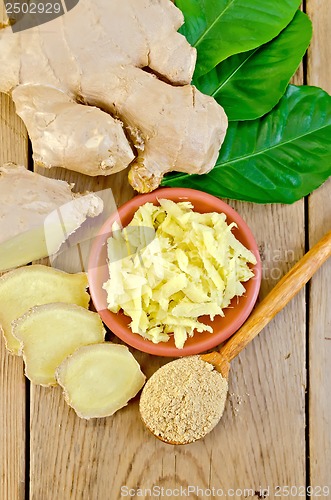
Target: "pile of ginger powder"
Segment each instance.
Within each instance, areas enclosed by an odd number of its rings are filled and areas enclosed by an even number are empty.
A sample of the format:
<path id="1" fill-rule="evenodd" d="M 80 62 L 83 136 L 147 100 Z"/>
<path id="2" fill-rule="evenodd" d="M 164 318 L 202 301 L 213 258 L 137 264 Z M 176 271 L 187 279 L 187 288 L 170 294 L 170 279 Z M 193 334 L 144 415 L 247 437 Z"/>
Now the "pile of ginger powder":
<path id="1" fill-rule="evenodd" d="M 149 430 L 163 441 L 173 444 L 186 444 L 202 438 L 213 429 L 220 419 L 223 413 L 227 395 L 228 385 L 227 381 L 220 373 L 215 370 L 213 365 L 204 361 L 198 356 L 191 356 L 178 359 L 169 363 L 158 369 L 145 385 L 140 400 L 140 411 L 142 419 Z"/>

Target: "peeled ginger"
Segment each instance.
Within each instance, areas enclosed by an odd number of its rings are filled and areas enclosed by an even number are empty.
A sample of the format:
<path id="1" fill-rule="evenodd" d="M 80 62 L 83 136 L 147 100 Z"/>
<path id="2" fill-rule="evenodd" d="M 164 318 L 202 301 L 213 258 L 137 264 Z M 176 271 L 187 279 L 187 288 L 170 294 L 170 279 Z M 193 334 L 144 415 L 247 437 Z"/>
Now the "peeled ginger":
<path id="1" fill-rule="evenodd" d="M 1 206 L 0 229 L 0 272 L 15 268 L 56 253 L 71 234 L 75 232 L 84 222 L 88 218 L 93 218 L 99 215 L 103 210 L 103 201 L 93 193 L 83 195 L 72 193 L 73 185 L 61 180 L 52 179 L 27 170 L 25 167 L 8 164 L 4 167 L 0 167 L 0 192 Z"/>
<path id="2" fill-rule="evenodd" d="M 77 305 L 60 303 L 55 303 L 38 306 L 31 309 L 14 323 L 13 333 L 21 345 L 21 350 L 25 363 L 25 374 L 33 383 L 45 386 L 56 385 L 55 372 L 64 359 L 81 346 L 103 342 L 106 333 L 101 320 L 98 314 L 87 310 Z"/>
<path id="3" fill-rule="evenodd" d="M 16 320 L 34 306 L 57 302 L 76 304 L 85 308 L 88 308 L 90 298 L 86 290 L 88 283 L 86 273 L 70 274 L 42 265 L 33 265 L 16 269 L 0 277 L 0 331 L 2 330 L 5 340 L 7 349 L 14 354 L 18 354 L 20 346 L 19 342 L 14 336 L 12 332 L 12 322 Z"/>
<path id="4" fill-rule="evenodd" d="M 85 419 L 106 417 L 112 415 L 121 408 L 127 405 L 128 401 L 134 397 L 144 385 L 145 377 L 141 371 L 139 365 L 126 346 L 109 343 L 101 343 L 82 347 L 77 350 L 60 365 L 56 372 L 56 380 L 63 389 L 66 402 L 74 409 L 78 416 Z"/>

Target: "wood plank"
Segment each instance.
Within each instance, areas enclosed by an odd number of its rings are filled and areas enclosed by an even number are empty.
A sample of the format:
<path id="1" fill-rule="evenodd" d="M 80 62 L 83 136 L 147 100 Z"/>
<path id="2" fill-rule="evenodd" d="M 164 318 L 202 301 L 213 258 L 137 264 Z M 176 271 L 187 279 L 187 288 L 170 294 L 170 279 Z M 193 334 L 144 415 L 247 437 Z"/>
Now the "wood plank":
<path id="1" fill-rule="evenodd" d="M 224 488 L 253 488 L 256 492 L 261 487 L 271 486 L 271 493 L 276 485 L 305 484 L 305 412 L 304 408 L 305 376 L 305 317 L 304 294 L 302 291 L 232 364 L 230 375 L 230 395 L 223 421 L 210 437 L 210 450 L 212 454 L 211 475 L 211 483 L 215 486 L 220 483 Z M 279 279 L 302 256 L 304 247 L 303 226 L 304 208 L 301 200 L 292 206 L 270 205 L 262 206 L 231 202 L 252 228 L 259 244 L 263 261 L 263 280 L 260 297 L 264 297 Z"/>
<path id="2" fill-rule="evenodd" d="M 136 419 L 137 411 L 137 401 L 112 418 L 88 422 L 79 419 L 65 404 L 59 388 L 47 389 L 31 386 L 31 432 L 30 455 L 31 459 L 30 482 L 30 499 L 45 499 L 50 491 L 59 494 L 61 499 L 82 498 L 96 498 L 100 495 L 106 495 L 110 490 L 112 481 L 116 482 L 116 473 L 113 478 L 108 471 L 120 467 L 120 457 L 127 444 L 128 427 L 132 418 Z M 116 203 L 119 206 L 132 197 L 133 192 L 127 181 L 127 171 L 114 176 L 93 178 L 60 169 L 45 170 L 38 168 L 38 172 L 48 176 L 74 182 L 76 191 L 84 192 L 88 190 L 99 191 L 106 189 L 112 189 Z M 78 253 L 72 252 L 70 256 L 70 267 L 72 272 L 81 271 L 81 261 Z M 145 357 L 138 352 L 136 358 Z M 49 446 L 50 442 L 54 443 L 54 447 Z"/>
<path id="3" fill-rule="evenodd" d="M 18 500 L 25 498 L 25 398 L 26 390 L 22 359 L 8 354 L 5 349 L 5 344 L 1 335 L 0 344 L 0 466 L 0 499 L 5 500 Z M 28 144 L 26 131 L 20 119 L 16 116 L 13 104 L 7 96 L 0 94 L 0 165 L 10 161 L 27 166 L 27 158 Z"/>
<path id="4" fill-rule="evenodd" d="M 158 441 L 143 428 L 139 418 L 137 400 L 111 418 L 88 422 L 79 419 L 65 404 L 58 389 L 31 388 L 31 478 L 30 493 L 31 499 L 42 500 L 56 496 L 64 500 L 78 499 L 119 498 L 121 486 L 152 488 L 155 484 L 166 488 L 193 485 L 203 488 L 253 488 L 254 492 L 267 485 L 305 483 L 305 417 L 304 410 L 305 372 L 304 368 L 305 348 L 305 317 L 304 294 L 302 292 L 233 364 L 230 385 L 230 394 L 225 415 L 220 425 L 203 441 L 184 447 L 171 447 Z M 303 253 L 304 243 L 304 210 L 303 201 L 291 206 L 261 206 L 231 202 L 247 221 L 255 233 L 263 255 L 264 280 L 261 292 L 262 298 Z M 133 194 L 128 190 L 124 173 L 107 179 L 99 178 L 93 181 L 73 173 L 47 170 L 47 174 L 76 182 L 78 190 L 112 186 L 118 203 L 122 203 Z M 147 376 L 153 373 L 165 360 L 133 351 Z M 192 494 L 190 498 L 202 498 L 202 494 Z M 256 494 L 245 497 L 256 498 Z"/>
<path id="5" fill-rule="evenodd" d="M 56 491 L 64 500 L 74 498 L 96 498 L 107 496 L 110 490 L 115 498 L 119 497 L 121 486 L 151 488 L 155 485 L 170 488 L 192 484 L 201 487 L 246 488 L 251 487 L 258 491 L 260 485 L 288 484 L 295 480 L 303 485 L 305 479 L 304 406 L 305 373 L 304 369 L 305 331 L 304 294 L 301 294 L 254 343 L 234 363 L 231 375 L 230 396 L 222 423 L 203 441 L 184 447 L 170 447 L 158 441 L 143 428 L 138 415 L 137 401 L 118 413 L 114 417 L 93 422 L 80 421 L 66 406 L 58 389 L 31 388 L 31 498 L 39 500 Z M 264 257 L 264 280 L 261 296 L 265 295 L 273 285 L 303 253 L 303 203 L 299 202 L 291 207 L 275 206 L 261 206 L 230 202 L 244 217 L 255 233 Z M 145 373 L 150 376 L 165 360 L 133 351 Z M 118 201 L 122 203 L 127 196 L 115 191 Z M 61 172 L 72 181 L 76 174 Z M 118 186 L 118 180 L 110 180 Z"/>
<path id="6" fill-rule="evenodd" d="M 331 332 L 331 313 L 329 305 L 329 299 L 331 295 L 331 262 L 328 262 L 312 279 L 310 288 L 309 329 L 309 427 L 310 447 L 310 477 L 311 485 L 329 486 L 331 491 L 331 403 L 329 392 L 331 381 L 330 361 L 331 355 Z M 331 45 L 330 41 L 331 21 L 331 14 L 327 1 L 321 2 L 317 0 L 309 0 L 307 4 L 308 12 L 313 22 L 314 34 L 308 57 L 308 84 L 320 86 L 331 94 Z M 311 247 L 331 226 L 331 179 L 309 197 L 309 243 Z"/>
<path id="7" fill-rule="evenodd" d="M 328 262 L 311 280 L 309 300 L 309 402 L 310 479 L 312 486 L 328 485 L 331 493 L 331 403 L 330 397 L 331 377 L 330 365 L 331 353 L 331 313 L 330 308 L 331 284 L 331 262 Z M 331 184 L 330 180 L 309 198 L 309 245 L 316 243 L 331 226 L 331 205 L 330 201 L 331 189 Z"/>
<path id="8" fill-rule="evenodd" d="M 209 471 L 207 487 L 222 487 L 224 491 L 231 489 L 243 490 L 235 498 L 257 498 L 263 489 L 269 487 L 271 499 L 276 485 L 305 484 L 305 317 L 304 292 L 301 292 L 231 365 L 229 384 L 229 394 L 226 411 L 219 426 L 204 441 L 208 445 Z M 262 284 L 259 299 L 263 298 L 304 253 L 304 202 L 300 201 L 291 206 L 277 205 L 257 205 L 231 201 L 227 202 L 240 213 L 251 228 L 258 242 L 263 265 Z M 302 63 L 291 81 L 297 85 L 302 84 L 304 72 Z M 253 490 L 254 494 L 244 492 L 245 488 Z"/>
<path id="9" fill-rule="evenodd" d="M 25 498 L 25 450 L 26 446 L 25 435 L 26 410 L 25 406 L 26 394 L 26 385 L 23 373 L 23 364 L 21 358 L 9 355 L 6 351 L 4 341 L 1 335 L 0 344 L 0 467 L 0 498 L 4 500 L 19 500 Z M 24 125 L 16 115 L 13 104 L 7 96 L 0 94 L 0 166 L 6 162 L 14 162 L 27 166 L 28 141 Z M 3 2 L 0 2 L 0 22 L 6 21 L 6 17 Z"/>

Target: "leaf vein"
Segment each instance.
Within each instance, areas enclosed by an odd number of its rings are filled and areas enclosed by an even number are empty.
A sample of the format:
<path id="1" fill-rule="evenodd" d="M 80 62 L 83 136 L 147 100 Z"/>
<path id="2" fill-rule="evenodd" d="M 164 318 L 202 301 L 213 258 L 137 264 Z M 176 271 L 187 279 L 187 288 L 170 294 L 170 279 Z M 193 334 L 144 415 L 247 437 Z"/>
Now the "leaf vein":
<path id="1" fill-rule="evenodd" d="M 213 98 L 218 93 L 220 89 L 224 87 L 239 70 L 244 66 L 259 49 L 261 47 L 258 47 L 251 52 L 248 57 L 245 58 L 239 66 L 234 69 L 226 79 L 222 82 L 220 84 L 211 95 Z"/>
<path id="2" fill-rule="evenodd" d="M 255 157 L 253 156 L 258 156 L 260 155 L 279 148 L 288 144 L 294 143 L 299 140 L 303 138 L 308 137 L 313 134 L 313 133 L 318 132 L 326 128 L 330 127 L 329 123 L 324 126 L 317 129 L 313 130 L 310 132 L 296 137 L 287 141 L 276 143 L 276 144 L 272 146 L 259 151 L 253 154 L 251 153 L 242 156 L 237 158 L 231 159 L 227 161 L 219 163 L 216 163 L 216 164 L 214 168 L 217 166 L 236 163 L 242 160 L 243 160 Z"/>
<path id="3" fill-rule="evenodd" d="M 209 32 L 221 18 L 225 13 L 231 6 L 234 2 L 236 0 L 231 0 L 229 4 L 227 6 L 215 19 L 205 31 L 200 35 L 198 39 L 193 46 L 196 47 L 199 45 L 202 40 Z"/>

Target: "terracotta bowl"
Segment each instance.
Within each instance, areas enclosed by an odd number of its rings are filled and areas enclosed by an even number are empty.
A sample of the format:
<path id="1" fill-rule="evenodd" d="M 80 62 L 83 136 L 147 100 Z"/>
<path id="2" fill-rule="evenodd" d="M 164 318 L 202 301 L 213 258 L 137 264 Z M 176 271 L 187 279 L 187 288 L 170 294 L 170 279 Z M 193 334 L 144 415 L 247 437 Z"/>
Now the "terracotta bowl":
<path id="1" fill-rule="evenodd" d="M 112 332 L 129 345 L 141 351 L 160 356 L 178 357 L 200 353 L 215 347 L 231 336 L 246 320 L 253 308 L 259 293 L 261 278 L 261 262 L 256 242 L 249 228 L 237 212 L 224 202 L 213 196 L 193 189 L 177 188 L 162 188 L 148 194 L 136 196 L 122 206 L 106 221 L 92 245 L 88 272 L 90 291 L 94 305 L 104 322 Z M 246 288 L 246 294 L 239 298 L 235 297 L 228 308 L 224 309 L 225 317 L 216 316 L 213 322 L 208 317 L 201 317 L 202 320 L 213 327 L 213 333 L 195 333 L 193 337 L 187 340 L 183 349 L 176 349 L 172 335 L 169 341 L 155 344 L 132 332 L 129 326 L 131 320 L 121 312 L 114 314 L 107 309 L 107 297 L 103 285 L 109 278 L 106 243 L 111 234 L 111 228 L 114 221 L 119 220 L 124 228 L 131 221 L 136 210 L 147 201 L 156 204 L 161 197 L 177 202 L 182 201 L 189 201 L 193 204 L 195 211 L 202 213 L 211 212 L 224 212 L 227 216 L 227 224 L 235 222 L 239 228 L 233 230 L 237 239 L 253 252 L 258 262 L 253 268 L 255 277 L 244 284 Z"/>

